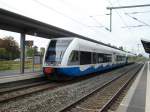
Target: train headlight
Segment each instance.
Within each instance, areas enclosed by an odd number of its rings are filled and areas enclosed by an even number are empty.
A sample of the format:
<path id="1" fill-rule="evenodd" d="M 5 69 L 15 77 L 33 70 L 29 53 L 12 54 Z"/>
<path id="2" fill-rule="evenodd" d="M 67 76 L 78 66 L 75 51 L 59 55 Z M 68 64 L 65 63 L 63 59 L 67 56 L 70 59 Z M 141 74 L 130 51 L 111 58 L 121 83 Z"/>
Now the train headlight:
<path id="1" fill-rule="evenodd" d="M 43 72 L 47 75 L 52 74 L 50 73 L 54 73 L 54 68 L 48 67 L 44 67 L 43 70 Z"/>

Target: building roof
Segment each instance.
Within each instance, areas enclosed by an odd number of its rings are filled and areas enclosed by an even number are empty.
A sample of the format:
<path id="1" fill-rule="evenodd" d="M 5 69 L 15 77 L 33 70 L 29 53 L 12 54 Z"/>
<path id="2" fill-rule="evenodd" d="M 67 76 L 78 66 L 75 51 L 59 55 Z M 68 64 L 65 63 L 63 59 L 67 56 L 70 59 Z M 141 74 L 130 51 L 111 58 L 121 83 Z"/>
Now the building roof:
<path id="1" fill-rule="evenodd" d="M 21 33 L 24 33 L 29 35 L 38 36 L 43 38 L 47 38 L 49 39 L 53 38 L 68 37 L 75 37 L 83 39 L 94 42 L 100 44 L 116 49 L 120 50 L 120 49 L 113 46 L 111 46 L 102 42 L 97 41 L 86 37 L 66 30 L 49 24 L 41 22 L 37 20 L 35 20 L 31 18 L 26 17 L 22 15 L 17 14 L 13 12 L 8 11 L 0 8 L 0 29 Z"/>
<path id="2" fill-rule="evenodd" d="M 37 36 L 45 38 L 53 38 L 69 36 L 76 36 L 80 37 L 82 36 L 75 33 L 68 31 L 65 30 L 57 27 L 55 26 L 50 25 L 36 20 L 23 16 L 9 11 L 2 9 L 0 9 L 0 29 L 16 32 L 20 33 L 22 32 L 26 34 L 31 35 Z"/>
<path id="3" fill-rule="evenodd" d="M 141 41 L 145 50 L 145 52 L 150 54 L 150 40 L 142 39 L 141 40 Z"/>

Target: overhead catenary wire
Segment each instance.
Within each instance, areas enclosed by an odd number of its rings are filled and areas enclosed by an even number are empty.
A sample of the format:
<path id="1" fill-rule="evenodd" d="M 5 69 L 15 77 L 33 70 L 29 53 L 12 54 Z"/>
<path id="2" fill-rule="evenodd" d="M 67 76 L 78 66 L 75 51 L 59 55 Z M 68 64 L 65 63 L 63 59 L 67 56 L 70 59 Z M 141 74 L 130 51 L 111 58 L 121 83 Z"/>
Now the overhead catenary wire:
<path id="1" fill-rule="evenodd" d="M 95 20 L 93 21 L 97 23 L 101 25 L 89 26 L 87 27 L 94 27 L 101 28 L 105 28 L 106 30 L 110 30 L 108 28 L 103 25 L 93 17 L 102 16 L 109 15 L 111 15 L 107 13 L 105 14 L 101 14 L 89 16 L 87 16 L 91 18 L 90 19 L 92 18 L 92 20 Z M 70 6 L 67 1 L 66 3 L 65 0 L 58 0 L 65 4 L 68 4 L 66 5 L 70 7 Z"/>
<path id="2" fill-rule="evenodd" d="M 79 24 L 81 24 L 85 26 L 88 26 L 86 24 L 82 23 L 81 22 L 74 19 L 69 16 L 64 14 L 65 13 L 62 13 L 47 5 L 43 3 L 38 0 L 31 0 L 43 6 L 44 7 L 45 7 L 57 13 L 58 13 L 63 16 L 70 19 L 75 22 Z M 10 8 L 17 11 L 18 12 L 24 13 L 25 12 L 21 11 L 18 9 L 14 7 L 13 7 L 10 5 L 0 0 L 1 3 L 9 8 Z"/>
<path id="3" fill-rule="evenodd" d="M 125 14 L 130 17 L 136 21 L 138 21 L 140 23 L 144 24 L 146 26 L 150 27 L 150 25 L 145 22 L 142 21 L 137 18 L 132 16 L 128 14 Z"/>
<path id="4" fill-rule="evenodd" d="M 150 13 L 150 11 L 143 11 L 139 12 L 135 11 L 137 12 L 125 13 L 123 14 L 127 15 L 133 19 L 139 22 L 140 23 L 144 24 L 143 25 L 131 26 L 130 26 L 127 28 L 131 27 L 129 28 L 133 27 L 137 27 L 150 26 L 150 25 L 140 20 L 139 19 L 129 15 L 129 14 L 133 14 L 146 13 Z M 119 0 L 117 0 L 119 5 L 120 5 Z"/>
<path id="5" fill-rule="evenodd" d="M 130 30 L 131 27 L 128 27 L 128 26 L 121 15 L 116 11 L 123 23 L 128 30 L 131 36 L 133 35 Z M 113 7 L 113 4 L 108 0 L 108 1 Z M 117 1 L 119 5 L 120 6 L 121 6 L 119 2 L 119 0 L 117 0 Z"/>
<path id="6" fill-rule="evenodd" d="M 129 32 L 129 33 L 132 37 L 133 34 L 131 32 L 129 27 L 127 27 L 128 26 L 121 15 L 118 13 L 119 12 L 115 10 L 118 15 L 125 26 L 125 28 L 126 26 Z M 112 6 L 114 5 L 109 1 L 111 0 L 107 0 L 110 4 Z M 117 1 L 120 6 L 119 0 L 117 0 Z"/>
<path id="7" fill-rule="evenodd" d="M 128 28 L 128 27 L 132 28 L 143 27 L 147 26 L 148 25 L 143 25 L 139 24 L 141 25 L 137 25 L 127 26 L 123 26 L 120 28 Z"/>
<path id="8" fill-rule="evenodd" d="M 48 5 L 39 1 L 40 0 L 31 0 L 38 4 L 46 8 L 59 14 L 65 17 L 66 18 L 70 19 L 70 20 L 83 26 L 87 28 L 89 28 L 89 30 L 98 31 L 94 29 L 93 30 L 91 25 L 90 27 L 88 24 L 85 24 L 71 17 L 66 14 L 61 12 L 61 11 L 56 10 L 55 8 L 51 7 Z M 97 27 L 102 28 L 100 26 Z"/>
<path id="9" fill-rule="evenodd" d="M 42 1 L 36 0 L 31 0 L 42 6 L 46 8 L 59 14 L 65 17 L 66 18 L 71 19 L 69 20 L 73 20 L 72 21 L 84 26 L 89 27 L 87 25 L 69 16 L 68 15 L 57 10 L 52 7 L 50 7 L 50 6 L 46 4 L 41 2 Z"/>
<path id="10" fill-rule="evenodd" d="M 91 16 L 89 17 L 93 19 L 91 20 L 93 20 L 101 26 L 98 27 L 102 27 L 109 31 L 109 29 L 102 24 L 93 17 L 95 16 Z M 93 25 L 93 27 L 94 27 L 94 26 Z"/>
<path id="11" fill-rule="evenodd" d="M 22 10 L 15 8 L 17 7 L 13 7 L 13 6 L 8 4 L 3 1 L 0 0 L 0 3 L 9 8 L 18 12 L 23 13 L 23 11 L 20 11 Z"/>
<path id="12" fill-rule="evenodd" d="M 95 20 L 93 21 L 97 23 L 101 25 L 99 26 L 100 25 L 96 26 L 87 26 L 90 27 L 106 27 L 103 25 L 98 21 L 94 18 L 95 17 L 100 16 L 111 15 L 107 13 L 105 14 L 100 14 L 96 15 L 88 16 L 88 19 L 90 16 L 90 20 L 93 16 L 93 18 L 92 20 Z M 66 5 L 66 3 L 68 7 L 69 6 L 70 8 L 70 4 L 67 4 L 69 3 L 64 0 L 58 0 L 60 1 L 64 4 Z"/>
<path id="13" fill-rule="evenodd" d="M 105 28 L 105 30 L 109 31 L 109 29 L 103 25 L 100 25 L 100 26 L 89 26 L 89 25 L 80 22 L 81 22 L 59 11 L 58 11 L 57 10 L 39 1 L 39 0 L 33 0 L 35 2 L 39 3 L 41 5 L 59 14 L 61 14 L 63 16 L 70 19 L 73 21 L 79 24 L 85 25 L 84 26 L 86 26 L 87 28 L 90 28 L 90 30 L 93 30 L 93 29 L 91 29 L 90 27 Z M 104 15 L 99 15 L 99 16 L 104 16 L 105 14 Z M 109 15 L 109 14 L 106 14 L 106 15 Z M 97 15 L 98 16 L 98 15 Z M 89 16 L 88 16 L 89 17 Z M 95 30 L 94 31 L 95 31 Z"/>
<path id="14" fill-rule="evenodd" d="M 44 7 L 49 9 L 67 18 L 68 18 L 73 21 L 88 28 L 88 25 L 85 24 L 67 15 L 58 11 L 51 7 L 43 3 L 38 0 L 31 0 L 43 6 Z M 24 12 L 19 9 L 16 8 L 0 0 L 1 3 L 9 8 L 21 13 L 22 14 L 24 14 Z"/>
<path id="15" fill-rule="evenodd" d="M 120 7 L 122 6 L 118 7 L 109 7 L 112 9 L 127 8 L 129 7 L 129 8 L 133 7 L 131 8 L 136 7 L 141 7 L 150 6 L 150 4 L 145 4 L 147 5 L 140 5 L 130 6 L 126 6 L 122 7 L 124 6 Z M 134 17 L 133 19 L 143 24 L 145 24 L 143 25 L 138 25 L 140 26 L 145 26 L 144 25 L 146 26 L 150 27 L 148 26 L 150 25 Z M 127 27 L 129 30 L 130 31 L 129 27 Z M 120 4 L 119 1 L 118 4 Z M 107 9 L 108 9 L 108 8 L 107 7 Z M 147 11 L 147 13 L 148 13 L 148 12 Z"/>
<path id="16" fill-rule="evenodd" d="M 141 14 L 145 13 L 143 14 L 148 13 L 150 13 L 150 11 L 141 11 L 143 12 L 139 11 L 141 12 L 136 11 L 136 12 L 125 13 L 125 15 L 126 15 L 139 22 L 143 24 L 144 25 L 131 26 L 128 27 L 143 27 L 148 26 L 150 25 L 132 16 L 129 15 Z"/>
<path id="17" fill-rule="evenodd" d="M 140 11 L 138 12 L 137 10 L 136 12 L 124 13 L 127 14 L 135 14 L 146 13 L 150 13 L 150 11 Z"/>
<path id="18" fill-rule="evenodd" d="M 118 11 L 115 12 L 118 14 L 119 17 L 119 16 L 125 26 L 128 26 L 120 14 L 118 13 Z M 111 6 L 113 6 L 113 4 L 110 2 L 110 0 L 107 0 L 110 3 Z M 128 30 L 131 30 L 128 28 Z M 118 0 L 117 0 L 118 1 Z M 119 2 L 118 2 L 119 3 Z M 120 4 L 119 4 L 120 5 Z"/>

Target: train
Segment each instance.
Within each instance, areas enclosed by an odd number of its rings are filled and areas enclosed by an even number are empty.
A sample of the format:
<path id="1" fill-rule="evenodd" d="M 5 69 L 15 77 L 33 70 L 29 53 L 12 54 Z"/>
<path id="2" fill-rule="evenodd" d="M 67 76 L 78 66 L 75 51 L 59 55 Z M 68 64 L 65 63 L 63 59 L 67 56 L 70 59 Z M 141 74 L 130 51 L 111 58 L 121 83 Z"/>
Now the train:
<path id="1" fill-rule="evenodd" d="M 117 48 L 111 46 L 95 40 L 89 39 L 82 39 L 75 37 L 61 37 L 63 38 L 59 38 L 51 39 L 48 45 L 44 56 L 43 63 L 43 73 L 47 76 L 45 77 L 58 79 L 59 78 L 71 78 L 83 76 L 97 72 L 102 72 L 108 70 L 125 65 L 133 62 L 129 60 L 132 58 L 136 56 L 135 55 L 131 53 L 126 52 Z"/>

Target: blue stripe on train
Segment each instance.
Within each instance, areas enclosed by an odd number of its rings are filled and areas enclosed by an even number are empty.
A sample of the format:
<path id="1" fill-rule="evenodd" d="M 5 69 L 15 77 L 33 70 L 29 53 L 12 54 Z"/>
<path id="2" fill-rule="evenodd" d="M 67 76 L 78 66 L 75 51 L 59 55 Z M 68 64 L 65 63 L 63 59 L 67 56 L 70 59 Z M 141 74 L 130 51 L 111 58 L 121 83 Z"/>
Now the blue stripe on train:
<path id="1" fill-rule="evenodd" d="M 116 64 L 114 65 L 108 65 L 104 67 L 102 66 L 100 66 L 97 68 L 92 67 L 92 66 L 87 69 L 83 71 L 80 70 L 80 67 L 69 67 L 61 68 L 57 68 L 57 73 L 68 76 L 72 76 L 73 77 L 77 76 L 81 76 L 92 73 L 96 72 L 105 71 L 116 67 L 124 65 L 125 64 Z"/>

